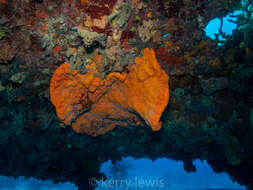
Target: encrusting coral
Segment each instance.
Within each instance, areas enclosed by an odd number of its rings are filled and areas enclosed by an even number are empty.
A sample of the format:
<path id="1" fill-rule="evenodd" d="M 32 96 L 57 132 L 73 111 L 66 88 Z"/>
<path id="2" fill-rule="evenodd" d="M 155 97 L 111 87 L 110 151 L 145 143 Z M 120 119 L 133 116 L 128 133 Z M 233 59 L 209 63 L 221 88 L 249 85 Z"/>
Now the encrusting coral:
<path id="1" fill-rule="evenodd" d="M 159 130 L 161 126 L 160 118 L 162 113 L 167 105 L 169 100 L 169 89 L 168 82 L 169 78 L 165 72 L 160 66 L 156 59 L 154 50 L 143 49 L 143 57 L 136 57 L 134 66 L 128 66 L 129 72 L 123 73 L 113 72 L 107 75 L 106 79 L 101 79 L 97 74 L 96 62 L 86 66 L 87 71 L 86 74 L 80 74 L 79 70 L 70 71 L 70 64 L 66 63 L 60 66 L 55 72 L 51 80 L 50 89 L 50 94 L 51 100 L 55 107 L 59 118 L 66 124 L 72 124 L 72 128 L 79 133 L 87 133 L 94 136 L 104 134 L 117 126 L 138 125 L 142 125 L 142 118 L 147 125 L 151 126 L 153 130 Z"/>
<path id="2" fill-rule="evenodd" d="M 84 44 L 85 47 L 89 47 L 93 45 L 95 42 L 99 42 L 100 45 L 105 46 L 106 42 L 106 40 L 107 36 L 105 34 L 101 34 L 94 32 L 92 32 L 81 27 L 78 28 L 78 33 L 79 33 L 83 40 Z"/>

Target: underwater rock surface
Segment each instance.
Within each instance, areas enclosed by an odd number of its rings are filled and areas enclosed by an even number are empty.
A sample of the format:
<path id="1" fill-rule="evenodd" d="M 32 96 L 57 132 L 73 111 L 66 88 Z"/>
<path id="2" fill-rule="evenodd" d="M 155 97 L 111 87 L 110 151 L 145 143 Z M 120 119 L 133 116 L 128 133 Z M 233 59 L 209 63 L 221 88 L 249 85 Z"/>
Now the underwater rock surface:
<path id="1" fill-rule="evenodd" d="M 226 172 L 238 183 L 253 189 L 253 180 L 251 172 L 253 168 L 253 85 L 253 42 L 252 1 L 245 1 L 242 5 L 240 0 L 215 0 L 211 1 L 181 0 L 172 1 L 160 0 L 46 0 L 40 1 L 28 0 L 24 1 L 0 0 L 0 171 L 0 175 L 33 177 L 44 180 L 51 179 L 55 182 L 71 181 L 81 189 L 95 189 L 89 185 L 89 178 L 101 179 L 103 175 L 99 171 L 100 164 L 108 160 L 115 161 L 125 157 L 157 159 L 163 157 L 184 161 L 184 168 L 188 171 L 194 171 L 192 161 L 196 159 L 206 160 L 216 172 Z M 243 9 L 244 13 L 235 17 L 237 26 L 232 35 L 218 34 L 217 39 L 212 39 L 206 36 L 204 29 L 213 18 L 221 18 L 239 9 Z M 226 41 L 220 41 L 218 37 L 223 37 Z"/>

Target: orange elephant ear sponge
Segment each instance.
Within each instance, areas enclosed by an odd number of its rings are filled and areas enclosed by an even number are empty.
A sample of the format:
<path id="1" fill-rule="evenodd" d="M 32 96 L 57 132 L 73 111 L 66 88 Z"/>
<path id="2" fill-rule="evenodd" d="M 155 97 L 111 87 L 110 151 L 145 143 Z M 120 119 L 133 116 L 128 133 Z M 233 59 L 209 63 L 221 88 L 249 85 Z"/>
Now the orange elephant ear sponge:
<path id="1" fill-rule="evenodd" d="M 142 120 L 154 130 L 159 130 L 161 126 L 160 118 L 162 113 L 167 105 L 169 100 L 169 94 L 168 77 L 157 61 L 153 50 L 143 49 L 143 57 L 136 57 L 134 66 L 129 66 L 129 73 L 111 73 L 104 79 L 99 78 L 96 69 L 89 70 L 97 65 L 87 66 L 87 74 L 81 74 L 78 70 L 70 71 L 70 65 L 66 63 L 60 66 L 55 72 L 51 80 L 50 87 L 50 94 L 51 100 L 55 107 L 58 116 L 66 124 L 71 124 L 73 129 L 77 132 L 82 133 L 87 133 L 94 136 L 104 134 L 117 126 L 138 125 L 143 124 Z"/>
<path id="2" fill-rule="evenodd" d="M 82 83 L 80 79 L 80 76 L 79 71 L 75 71 L 71 72 L 70 69 L 70 64 L 65 63 L 56 69 L 50 83 L 50 96 L 51 102 L 52 102 L 56 109 L 57 114 L 60 119 L 62 119 L 65 124 L 71 124 L 72 119 L 76 118 L 79 114 L 89 108 L 89 103 L 87 102 L 88 98 L 87 97 L 86 88 Z"/>
<path id="3" fill-rule="evenodd" d="M 169 90 L 168 81 L 169 79 L 166 73 L 160 66 L 156 59 L 155 52 L 146 48 L 143 51 L 143 57 L 137 57 L 135 60 L 136 66 L 132 68 L 132 70 L 129 75 L 129 83 L 131 87 L 130 92 L 130 97 L 132 106 L 137 113 L 141 115 L 148 125 L 152 127 L 153 130 L 160 130 L 162 123 L 159 121 L 163 111 L 167 105 L 169 100 Z"/>

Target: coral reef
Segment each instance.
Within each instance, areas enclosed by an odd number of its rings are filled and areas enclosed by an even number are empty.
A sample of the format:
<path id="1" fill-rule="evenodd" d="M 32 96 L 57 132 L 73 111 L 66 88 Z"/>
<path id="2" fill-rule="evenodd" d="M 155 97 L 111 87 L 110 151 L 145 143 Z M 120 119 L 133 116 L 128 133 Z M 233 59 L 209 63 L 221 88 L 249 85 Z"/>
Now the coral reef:
<path id="1" fill-rule="evenodd" d="M 156 60 L 154 50 L 143 49 L 143 57 L 138 57 L 135 61 L 136 65 L 128 67 L 130 73 L 111 73 L 103 80 L 96 76 L 96 65 L 87 65 L 86 68 L 87 73 L 83 76 L 78 70 L 70 71 L 70 65 L 66 63 L 60 66 L 55 72 L 51 81 L 50 89 L 51 101 L 55 105 L 58 117 L 62 119 L 67 124 L 72 124 L 73 129 L 77 132 L 82 133 L 84 132 L 95 136 L 106 133 L 117 126 L 138 125 L 142 122 L 138 119 L 138 115 L 154 130 L 159 130 L 161 127 L 160 117 L 168 103 L 169 98 L 168 77 L 166 73 L 161 68 Z"/>
<path id="2" fill-rule="evenodd" d="M 142 26 L 139 26 L 137 30 L 138 30 L 138 33 L 141 39 L 144 43 L 148 42 L 151 39 L 152 35 L 152 29 L 153 25 L 151 20 L 147 21 L 144 21 Z"/>
<path id="3" fill-rule="evenodd" d="M 24 82 L 26 75 L 24 72 L 19 72 L 21 73 L 17 73 L 11 76 L 10 80 L 15 83 L 19 83 L 22 84 Z"/>
<path id="4" fill-rule="evenodd" d="M 83 42 L 84 42 L 84 46 L 88 48 L 92 46 L 97 42 L 98 43 L 104 47 L 106 45 L 106 41 L 107 37 L 105 34 L 101 34 L 94 32 L 89 31 L 86 29 L 82 28 L 78 28 L 78 32 L 82 38 Z"/>
<path id="5" fill-rule="evenodd" d="M 128 22 L 129 18 L 131 15 L 131 5 L 128 3 L 126 3 L 120 6 L 118 4 L 115 8 L 115 11 L 110 15 L 109 16 L 109 21 L 113 22 L 117 27 L 124 29 L 127 27 Z"/>
<path id="6" fill-rule="evenodd" d="M 100 164 L 108 160 L 115 161 L 127 156 L 156 159 L 164 157 L 183 161 L 187 171 L 195 170 L 191 162 L 195 159 L 207 160 L 216 172 L 226 172 L 234 180 L 252 190 L 253 148 L 253 89 L 252 85 L 253 77 L 253 51 L 252 2 L 237 0 L 215 0 L 209 1 L 187 0 L 126 0 L 45 0 L 41 1 L 29 0 L 15 1 L 0 0 L 0 152 L 0 175 L 34 177 L 42 180 L 51 179 L 55 182 L 71 181 L 81 190 L 95 189 L 89 185 L 89 179 L 100 179 L 102 175 L 99 171 Z M 239 26 L 229 35 L 217 34 L 224 36 L 226 40 L 213 40 L 206 36 L 204 29 L 213 18 L 221 18 L 232 12 L 242 8 L 243 12 L 233 18 Z"/>

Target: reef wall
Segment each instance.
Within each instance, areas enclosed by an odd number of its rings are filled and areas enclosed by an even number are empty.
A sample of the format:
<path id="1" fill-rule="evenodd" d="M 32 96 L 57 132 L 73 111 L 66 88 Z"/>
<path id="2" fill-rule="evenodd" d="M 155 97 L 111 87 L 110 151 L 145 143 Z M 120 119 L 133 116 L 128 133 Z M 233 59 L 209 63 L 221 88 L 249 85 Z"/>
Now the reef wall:
<path id="1" fill-rule="evenodd" d="M 0 175 L 35 177 L 39 179 L 51 179 L 56 182 L 69 181 L 73 182 L 81 189 L 95 189 L 89 185 L 89 178 L 101 178 L 99 167 L 101 163 L 110 159 L 115 161 L 127 156 L 138 158 L 146 157 L 153 159 L 165 157 L 184 161 L 184 166 L 187 171 L 194 171 L 192 159 L 207 159 L 216 172 L 226 172 L 235 180 L 251 189 L 253 185 L 251 172 L 253 168 L 253 108 L 252 65 L 253 61 L 252 46 L 253 34 L 250 3 L 245 8 L 245 15 L 238 20 L 238 27 L 231 36 L 227 36 L 225 42 L 210 39 L 205 35 L 204 28 L 212 18 L 224 16 L 233 11 L 241 8 L 240 1 L 220 0 L 209 1 L 183 0 L 170 1 L 160 0 L 143 1 L 139 0 L 41 0 L 11 1 L 0 0 L 0 167 Z"/>

